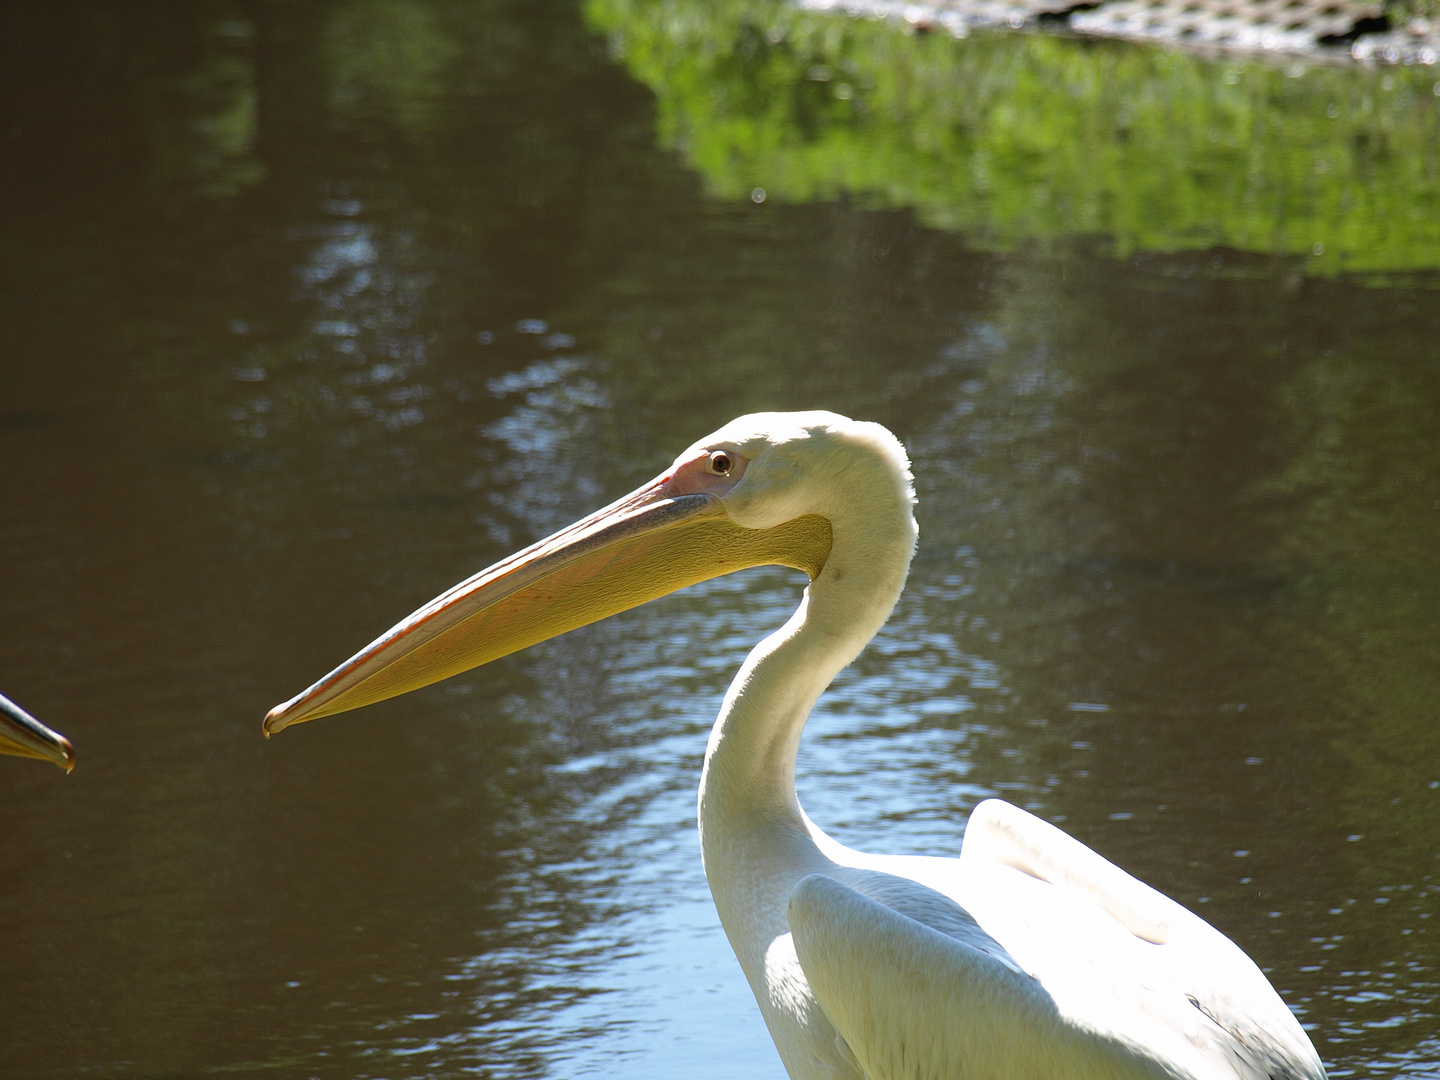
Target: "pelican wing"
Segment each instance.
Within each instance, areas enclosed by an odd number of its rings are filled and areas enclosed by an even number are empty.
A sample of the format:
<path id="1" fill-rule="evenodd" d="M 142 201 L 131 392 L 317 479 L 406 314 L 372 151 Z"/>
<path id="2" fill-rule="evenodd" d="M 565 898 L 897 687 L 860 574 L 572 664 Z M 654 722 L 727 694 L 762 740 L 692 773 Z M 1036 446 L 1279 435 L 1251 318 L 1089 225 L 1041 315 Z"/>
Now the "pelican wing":
<path id="1" fill-rule="evenodd" d="M 1135 1080 L 1182 1076 L 1123 1042 L 1099 1038 L 1067 1021 L 1041 983 L 1019 969 L 958 905 L 932 889 L 893 876 L 883 887 L 884 903 L 823 874 L 805 877 L 792 892 L 787 913 L 798 959 L 817 1001 L 870 1080 L 1019 1080 L 1063 1076 L 1070 1080 Z M 869 894 L 880 882 L 868 876 L 862 885 Z"/>
<path id="2" fill-rule="evenodd" d="M 1071 1022 L 1116 1037 L 1138 1037 L 1175 1061 L 1190 1060 L 1194 1075 L 1282 1080 L 1325 1080 L 1324 1068 L 1296 1019 L 1253 962 L 1235 944 L 1203 920 L 1053 826 L 1001 800 L 989 800 L 977 806 L 968 823 L 957 878 L 964 904 L 1025 970 L 1039 979 Z"/>

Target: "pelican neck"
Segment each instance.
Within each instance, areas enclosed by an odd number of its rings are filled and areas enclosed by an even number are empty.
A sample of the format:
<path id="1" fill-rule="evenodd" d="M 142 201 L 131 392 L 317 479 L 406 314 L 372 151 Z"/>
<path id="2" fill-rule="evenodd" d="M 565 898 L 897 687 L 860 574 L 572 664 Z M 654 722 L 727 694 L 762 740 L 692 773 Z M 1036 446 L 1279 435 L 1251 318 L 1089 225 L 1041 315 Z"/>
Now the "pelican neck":
<path id="1" fill-rule="evenodd" d="M 904 585 L 915 542 L 915 527 L 906 490 L 879 508 L 844 507 L 830 514 L 834 536 L 831 554 L 819 576 L 808 585 L 800 604 L 787 622 L 752 650 L 728 690 L 709 740 L 699 794 L 700 827 L 704 846 L 755 829 L 809 832 L 795 792 L 795 762 L 804 725 L 816 701 L 835 676 L 858 655 L 888 618 Z"/>

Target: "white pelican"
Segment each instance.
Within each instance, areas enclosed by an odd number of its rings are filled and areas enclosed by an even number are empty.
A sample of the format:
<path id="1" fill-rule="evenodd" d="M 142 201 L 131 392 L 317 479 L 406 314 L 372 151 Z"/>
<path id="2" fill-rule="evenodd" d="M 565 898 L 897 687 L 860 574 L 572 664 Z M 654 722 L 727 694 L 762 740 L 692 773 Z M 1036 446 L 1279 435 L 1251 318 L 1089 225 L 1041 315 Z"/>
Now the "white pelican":
<path id="1" fill-rule="evenodd" d="M 45 726 L 10 700 L 0 694 L 0 753 L 52 761 L 68 773 L 74 766 L 75 758 L 72 746 L 64 736 Z"/>
<path id="2" fill-rule="evenodd" d="M 796 614 L 748 655 L 725 698 L 706 751 L 699 793 L 699 822 L 704 866 L 718 912 L 790 1076 L 797 1080 L 1093 1080 L 1104 1078 L 1324 1080 L 1324 1068 L 1304 1031 L 1254 963 L 1216 929 L 1049 824 L 1000 800 L 983 801 L 971 814 L 959 858 L 872 855 L 850 850 L 822 833 L 801 810 L 794 787 L 794 763 L 804 723 L 818 696 L 885 623 L 902 589 L 917 539 L 910 471 L 903 447 L 885 428 L 824 412 L 743 416 L 685 451 L 665 473 L 623 499 L 444 592 L 264 721 L 265 734 L 412 690 L 707 578 L 765 563 L 804 569 L 812 578 Z"/>

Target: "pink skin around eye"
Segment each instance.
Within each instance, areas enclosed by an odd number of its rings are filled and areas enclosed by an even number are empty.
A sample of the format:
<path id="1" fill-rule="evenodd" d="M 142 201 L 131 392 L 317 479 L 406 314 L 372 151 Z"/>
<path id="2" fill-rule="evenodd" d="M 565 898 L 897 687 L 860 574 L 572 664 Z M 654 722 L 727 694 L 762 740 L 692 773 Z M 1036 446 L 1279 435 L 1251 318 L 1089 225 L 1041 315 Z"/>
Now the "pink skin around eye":
<path id="1" fill-rule="evenodd" d="M 676 467 L 662 482 L 662 493 L 668 497 L 693 494 L 709 494 L 722 497 L 732 490 L 743 474 L 747 463 L 744 457 L 729 451 L 725 452 L 732 464 L 728 475 L 716 475 L 710 471 L 709 464 L 712 452 L 706 451 Z"/>

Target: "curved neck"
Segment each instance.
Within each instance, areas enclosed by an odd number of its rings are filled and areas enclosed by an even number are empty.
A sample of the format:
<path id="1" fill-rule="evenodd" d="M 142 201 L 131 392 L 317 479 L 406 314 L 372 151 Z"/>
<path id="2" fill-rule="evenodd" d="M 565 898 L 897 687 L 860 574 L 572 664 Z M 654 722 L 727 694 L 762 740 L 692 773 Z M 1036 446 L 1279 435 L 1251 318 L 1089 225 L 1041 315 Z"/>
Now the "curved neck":
<path id="1" fill-rule="evenodd" d="M 776 844 L 785 849 L 791 862 L 808 863 L 807 852 L 818 856 L 794 791 L 795 762 L 803 727 L 816 700 L 835 676 L 856 657 L 887 619 L 903 587 L 916 539 L 907 489 L 880 503 L 845 498 L 828 512 L 835 533 L 830 558 L 787 623 L 753 649 L 729 689 L 709 741 L 699 795 L 699 820 L 706 870 L 725 916 L 714 869 L 779 855 Z"/>

